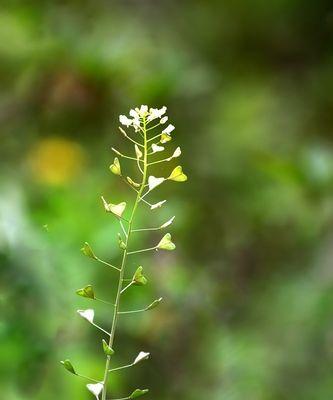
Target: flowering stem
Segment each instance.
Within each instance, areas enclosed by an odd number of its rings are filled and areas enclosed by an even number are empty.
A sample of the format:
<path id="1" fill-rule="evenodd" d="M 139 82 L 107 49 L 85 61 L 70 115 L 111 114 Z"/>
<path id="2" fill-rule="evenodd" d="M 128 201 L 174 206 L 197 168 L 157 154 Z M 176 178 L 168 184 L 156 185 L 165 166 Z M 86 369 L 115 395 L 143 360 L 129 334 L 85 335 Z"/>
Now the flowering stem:
<path id="1" fill-rule="evenodd" d="M 123 254 L 119 277 L 114 309 L 111 329 L 109 343 L 109 347 L 113 349 L 113 345 L 118 316 L 119 307 L 123 281 L 125 271 L 126 261 L 128 253 L 128 247 L 131 234 L 134 217 L 143 191 L 146 183 L 147 177 L 147 170 L 148 166 L 147 159 L 147 139 L 146 120 L 144 117 L 143 122 L 144 146 L 143 167 L 143 173 L 142 182 L 140 188 L 137 193 L 130 218 L 128 222 L 127 233 L 125 244 L 125 248 Z M 102 400 L 106 400 L 107 393 L 108 373 L 110 367 L 110 363 L 111 357 L 106 355 L 106 362 L 103 381 Z"/>

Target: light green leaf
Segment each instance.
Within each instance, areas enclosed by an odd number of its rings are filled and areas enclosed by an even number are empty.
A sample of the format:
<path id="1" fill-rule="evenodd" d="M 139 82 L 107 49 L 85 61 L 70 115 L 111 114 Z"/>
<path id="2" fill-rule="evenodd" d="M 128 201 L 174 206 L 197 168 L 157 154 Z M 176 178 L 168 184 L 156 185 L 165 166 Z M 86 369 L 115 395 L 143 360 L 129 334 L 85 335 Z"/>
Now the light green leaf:
<path id="1" fill-rule="evenodd" d="M 113 349 L 109 346 L 107 342 L 103 339 L 102 341 L 103 349 L 104 353 L 109 356 L 111 356 L 115 353 Z"/>
<path id="2" fill-rule="evenodd" d="M 171 234 L 170 233 L 166 233 L 168 234 L 165 234 L 158 244 L 157 247 L 158 249 L 162 249 L 171 251 L 175 249 L 176 247 L 176 245 L 172 242 L 171 238 Z"/>
<path id="3" fill-rule="evenodd" d="M 120 163 L 117 157 L 115 157 L 114 160 L 113 164 L 111 164 L 109 168 L 110 168 L 111 172 L 116 175 L 121 175 L 121 168 Z"/>
<path id="4" fill-rule="evenodd" d="M 95 299 L 95 296 L 94 291 L 92 285 L 88 285 L 83 288 L 76 290 L 76 294 L 83 297 L 93 299 Z"/>
<path id="5" fill-rule="evenodd" d="M 172 140 L 172 138 L 169 134 L 165 133 L 162 133 L 161 136 L 160 141 L 163 145 L 164 144 Z"/>
<path id="6" fill-rule="evenodd" d="M 133 399 L 141 396 L 144 395 L 149 392 L 149 389 L 136 389 L 136 390 L 132 392 L 132 394 L 128 397 L 131 399 Z"/>
<path id="7" fill-rule="evenodd" d="M 111 212 L 112 213 L 118 217 L 121 218 L 124 211 L 126 207 L 126 202 L 122 202 L 118 204 L 107 203 L 103 196 L 101 198 L 103 202 L 104 207 L 107 212 Z"/>
<path id="8" fill-rule="evenodd" d="M 141 266 L 139 266 L 136 271 L 132 279 L 135 285 L 142 286 L 142 285 L 146 285 L 147 281 L 146 277 L 143 274 L 143 267 Z"/>
<path id="9" fill-rule="evenodd" d="M 82 246 L 81 250 L 85 256 L 89 257 L 93 259 L 97 259 L 97 258 L 92 249 L 90 245 L 86 242 L 85 241 L 83 248 Z"/>
<path id="10" fill-rule="evenodd" d="M 173 171 L 172 171 L 170 175 L 167 179 L 179 182 L 183 182 L 187 180 L 187 176 L 183 173 L 182 168 L 181 166 L 176 166 L 178 167 L 175 167 Z"/>
<path id="11" fill-rule="evenodd" d="M 63 361 L 60 361 L 62 365 L 63 365 L 66 370 L 75 375 L 77 375 L 77 374 L 70 360 L 68 359 L 67 359 Z"/>
<path id="12" fill-rule="evenodd" d="M 154 300 L 146 309 L 146 310 L 150 310 L 155 308 L 159 305 L 163 298 L 161 296 L 161 298 Z"/>

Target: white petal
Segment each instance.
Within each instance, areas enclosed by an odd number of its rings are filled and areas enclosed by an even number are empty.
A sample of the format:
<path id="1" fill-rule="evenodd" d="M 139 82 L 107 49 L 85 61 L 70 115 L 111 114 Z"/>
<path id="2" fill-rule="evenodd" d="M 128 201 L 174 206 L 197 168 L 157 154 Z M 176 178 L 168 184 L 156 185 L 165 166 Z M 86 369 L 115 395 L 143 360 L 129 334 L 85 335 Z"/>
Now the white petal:
<path id="1" fill-rule="evenodd" d="M 140 129 L 140 120 L 135 118 L 133 120 L 133 125 L 135 129 L 135 130 L 137 133 Z"/>
<path id="2" fill-rule="evenodd" d="M 145 352 L 141 351 L 135 359 L 133 363 L 133 365 L 134 365 L 140 362 L 149 358 L 150 354 L 149 352 Z"/>
<path id="3" fill-rule="evenodd" d="M 142 117 L 143 116 L 148 112 L 148 106 L 146 105 L 141 105 L 140 110 L 139 108 L 139 113 Z"/>
<path id="4" fill-rule="evenodd" d="M 149 112 L 148 121 L 151 121 L 155 119 L 160 118 L 164 115 L 167 109 L 164 105 L 161 109 L 154 108 L 150 108 Z"/>
<path id="5" fill-rule="evenodd" d="M 162 118 L 161 117 L 160 124 L 164 124 L 165 123 L 168 121 L 168 117 L 166 116 Z"/>
<path id="6" fill-rule="evenodd" d="M 129 127 L 132 123 L 132 120 L 127 117 L 124 115 L 120 115 L 119 118 L 119 120 L 121 124 L 127 126 L 125 127 Z"/>
<path id="7" fill-rule="evenodd" d="M 172 124 L 171 124 L 170 124 L 161 132 L 164 133 L 170 134 L 175 128 Z"/>
<path id="8" fill-rule="evenodd" d="M 153 210 L 157 208 L 160 208 L 166 201 L 167 200 L 162 200 L 164 201 L 161 201 L 155 204 L 151 205 L 151 210 Z"/>
<path id="9" fill-rule="evenodd" d="M 153 153 L 160 152 L 164 150 L 165 148 L 163 146 L 159 146 L 156 144 L 152 144 L 152 147 L 151 145 Z"/>
<path id="10" fill-rule="evenodd" d="M 131 117 L 133 117 L 135 119 L 139 119 L 139 115 L 137 111 L 133 109 L 131 109 L 129 113 Z"/>
<path id="11" fill-rule="evenodd" d="M 161 184 L 165 181 L 165 177 L 164 179 L 163 177 L 157 178 L 153 176 L 149 176 L 148 181 L 149 190 L 153 190 L 156 187 Z"/>
<path id="12" fill-rule="evenodd" d="M 91 384 L 87 384 L 86 386 L 89 391 L 95 396 L 97 400 L 99 399 L 99 396 L 102 391 L 104 386 L 103 383 L 99 382 L 101 383 Z"/>
<path id="13" fill-rule="evenodd" d="M 175 216 L 173 216 L 173 217 L 169 219 L 169 220 L 162 225 L 161 224 L 161 228 L 165 228 L 173 223 L 173 222 L 175 218 Z"/>
<path id="14" fill-rule="evenodd" d="M 78 314 L 85 319 L 91 323 L 93 323 L 94 317 L 94 310 L 92 309 L 87 309 L 85 310 L 77 310 Z"/>

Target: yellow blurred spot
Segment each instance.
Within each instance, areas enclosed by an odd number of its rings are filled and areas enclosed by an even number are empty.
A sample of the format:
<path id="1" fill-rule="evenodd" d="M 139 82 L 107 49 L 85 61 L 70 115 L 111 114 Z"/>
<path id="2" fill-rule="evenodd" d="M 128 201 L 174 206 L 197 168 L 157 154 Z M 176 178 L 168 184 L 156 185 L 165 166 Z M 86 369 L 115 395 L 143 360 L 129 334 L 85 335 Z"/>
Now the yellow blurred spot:
<path id="1" fill-rule="evenodd" d="M 46 184 L 55 185 L 63 185 L 73 180 L 79 173 L 82 170 L 84 162 L 84 153 L 80 145 L 77 143 L 67 139 L 58 137 L 49 138 L 40 140 L 28 155 L 29 164 L 30 164 L 33 176 L 36 180 Z"/>

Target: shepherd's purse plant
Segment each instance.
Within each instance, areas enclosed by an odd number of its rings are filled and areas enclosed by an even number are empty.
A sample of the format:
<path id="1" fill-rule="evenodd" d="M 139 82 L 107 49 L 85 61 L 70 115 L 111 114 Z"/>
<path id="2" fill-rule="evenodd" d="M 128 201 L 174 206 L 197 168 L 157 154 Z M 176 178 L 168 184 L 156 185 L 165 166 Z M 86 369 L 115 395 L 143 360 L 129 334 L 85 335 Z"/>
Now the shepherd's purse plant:
<path id="1" fill-rule="evenodd" d="M 153 203 L 149 200 L 149 196 L 153 190 L 167 181 L 184 182 L 187 178 L 180 165 L 170 169 L 170 174 L 166 177 L 157 177 L 151 174 L 151 170 L 157 164 L 170 162 L 181 155 L 181 150 L 178 146 L 170 155 L 159 157 L 165 150 L 165 146 L 173 139 L 171 134 L 175 129 L 172 124 L 167 124 L 166 107 L 159 108 L 150 108 L 146 105 L 130 110 L 129 116 L 120 115 L 119 120 L 126 130 L 119 126 L 121 134 L 133 145 L 133 154 L 125 154 L 112 147 L 116 156 L 110 167 L 110 171 L 124 181 L 135 193 L 135 200 L 129 211 L 125 201 L 115 204 L 110 202 L 103 197 L 101 199 L 106 212 L 114 216 L 119 222 L 118 244 L 122 253 L 120 266 L 115 266 L 99 258 L 88 243 L 84 244 L 82 251 L 84 255 L 109 267 L 117 277 L 115 299 L 111 302 L 97 298 L 93 286 L 89 285 L 75 291 L 78 295 L 90 300 L 101 301 L 111 307 L 112 311 L 111 329 L 109 331 L 96 324 L 94 310 L 90 308 L 77 311 L 80 316 L 105 334 L 101 347 L 106 357 L 104 374 L 101 379 L 93 379 L 79 373 L 68 358 L 61 362 L 67 371 L 88 381 L 87 388 L 98 400 L 109 400 L 109 378 L 114 371 L 132 367 L 149 358 L 150 354 L 141 350 L 132 361 L 122 366 L 112 366 L 112 357 L 115 352 L 115 337 L 119 316 L 150 311 L 158 306 L 163 298 L 156 299 L 143 308 L 131 310 L 122 310 L 121 305 L 121 299 L 125 292 L 133 286 L 145 286 L 147 282 L 142 266 L 137 266 L 136 271 L 127 271 L 131 277 L 126 277 L 126 270 L 127 260 L 131 255 L 146 252 L 162 250 L 171 251 L 176 247 L 172 240 L 170 233 L 166 233 L 152 246 L 141 249 L 131 249 L 131 236 L 146 231 L 163 231 L 173 223 L 175 216 L 172 217 L 162 224 L 156 227 L 136 227 L 135 222 L 137 210 L 141 205 L 151 210 L 156 210 L 163 206 L 166 200 Z M 127 176 L 119 159 L 134 163 L 139 178 Z M 138 388 L 118 400 L 134 399 L 147 393 L 148 389 Z M 131 133 L 126 132 L 130 127 Z"/>

